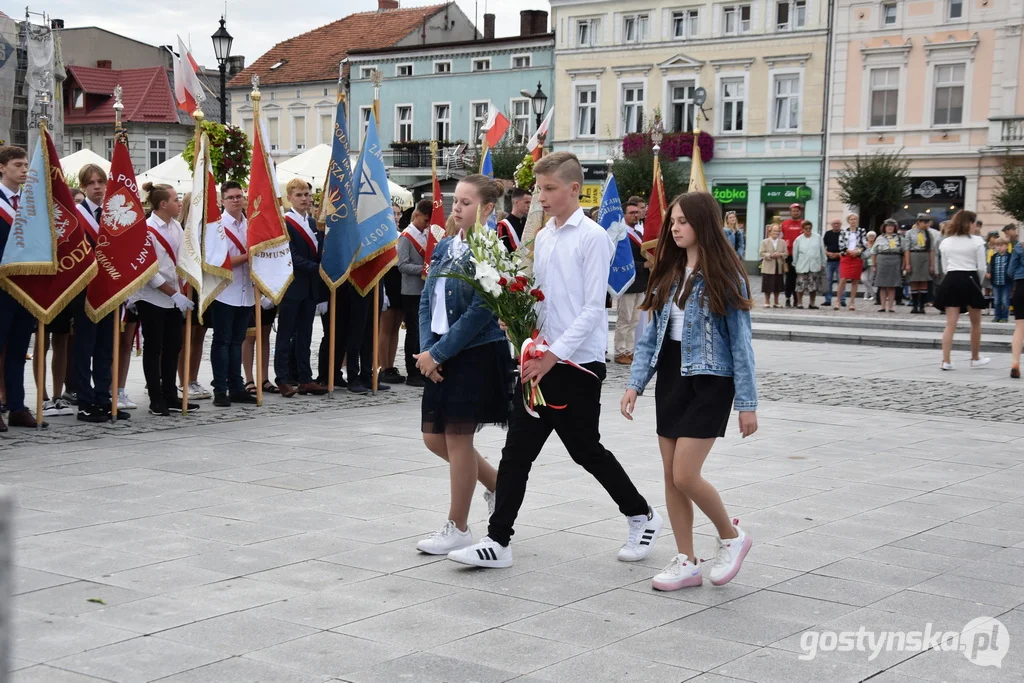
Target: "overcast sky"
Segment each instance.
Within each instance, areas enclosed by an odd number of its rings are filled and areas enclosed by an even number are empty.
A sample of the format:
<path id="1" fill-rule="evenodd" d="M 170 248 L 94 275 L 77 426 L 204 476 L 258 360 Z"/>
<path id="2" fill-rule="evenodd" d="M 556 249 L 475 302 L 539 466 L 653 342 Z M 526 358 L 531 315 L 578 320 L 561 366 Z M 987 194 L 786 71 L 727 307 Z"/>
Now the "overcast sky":
<path id="1" fill-rule="evenodd" d="M 224 5 L 214 0 L 175 0 L 171 2 L 139 2 L 135 0 L 108 0 L 96 3 L 84 3 L 79 0 L 50 0 L 30 7 L 34 11 L 47 11 L 52 18 L 64 19 L 66 27 L 97 26 L 155 45 L 176 44 L 176 33 L 189 45 L 197 61 L 204 66 L 216 67 L 210 36 L 217 30 Z M 244 54 L 248 65 L 278 42 L 341 18 L 340 7 L 345 7 L 345 12 L 357 12 L 377 9 L 377 0 L 346 0 L 342 3 L 292 3 L 275 0 L 228 0 L 227 5 L 227 27 L 234 39 L 232 54 Z M 519 30 L 519 11 L 525 9 L 542 9 L 550 11 L 548 0 L 457 0 L 457 4 L 471 20 L 479 13 L 478 26 L 482 30 L 484 10 L 496 14 L 496 33 L 497 37 L 517 35 Z M 402 0 L 403 7 L 439 4 L 441 0 Z"/>

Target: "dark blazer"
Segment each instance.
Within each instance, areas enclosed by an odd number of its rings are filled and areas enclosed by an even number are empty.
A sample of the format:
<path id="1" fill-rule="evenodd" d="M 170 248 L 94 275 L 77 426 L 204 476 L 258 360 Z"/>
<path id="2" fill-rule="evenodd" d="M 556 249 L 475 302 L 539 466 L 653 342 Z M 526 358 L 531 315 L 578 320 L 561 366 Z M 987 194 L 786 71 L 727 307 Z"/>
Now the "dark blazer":
<path id="1" fill-rule="evenodd" d="M 635 278 L 633 282 L 626 290 L 626 294 L 642 294 L 646 292 L 651 270 L 645 267 L 647 262 L 642 250 L 641 246 L 628 236 L 626 237 L 630 243 L 636 270 Z M 635 232 L 635 227 L 627 227 L 628 230 Z"/>
<path id="2" fill-rule="evenodd" d="M 4 249 L 5 249 L 11 227 L 13 227 L 7 223 L 6 217 L 2 217 L 0 220 L 0 255 L 2 255 Z M 0 200 L 13 209 L 13 207 L 8 200 L 7 196 L 2 192 L 0 192 Z"/>
<path id="3" fill-rule="evenodd" d="M 310 299 L 317 303 L 327 300 L 327 291 L 319 272 L 320 262 L 319 253 L 314 253 L 304 237 L 286 219 L 285 223 L 288 231 L 294 278 L 285 293 L 284 300 L 297 301 Z M 317 231 L 313 217 L 307 217 L 310 226 L 317 238 L 318 250 L 322 251 L 323 245 L 323 233 Z"/>

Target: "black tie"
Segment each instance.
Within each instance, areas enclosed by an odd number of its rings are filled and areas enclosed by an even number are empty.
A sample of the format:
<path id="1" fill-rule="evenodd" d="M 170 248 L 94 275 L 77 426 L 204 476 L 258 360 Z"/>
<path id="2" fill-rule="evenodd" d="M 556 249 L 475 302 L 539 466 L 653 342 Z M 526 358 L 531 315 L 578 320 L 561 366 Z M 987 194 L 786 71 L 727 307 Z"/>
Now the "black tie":
<path id="1" fill-rule="evenodd" d="M 102 211 L 101 207 L 97 206 L 94 211 L 94 216 L 98 224 L 100 221 Z"/>
<path id="2" fill-rule="evenodd" d="M 14 210 L 17 211 L 19 206 L 19 195 L 15 194 L 11 196 L 11 203 Z"/>

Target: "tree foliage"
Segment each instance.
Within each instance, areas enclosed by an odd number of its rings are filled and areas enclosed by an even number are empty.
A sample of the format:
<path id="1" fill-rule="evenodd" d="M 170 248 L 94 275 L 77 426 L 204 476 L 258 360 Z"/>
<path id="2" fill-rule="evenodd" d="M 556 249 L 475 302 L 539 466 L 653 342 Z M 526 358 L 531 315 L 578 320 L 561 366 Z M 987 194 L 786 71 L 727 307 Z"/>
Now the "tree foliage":
<path id="1" fill-rule="evenodd" d="M 876 228 L 884 219 L 889 217 L 897 206 L 902 203 L 907 186 L 910 181 L 909 160 L 904 158 L 900 152 L 881 152 L 866 156 L 857 155 L 852 162 L 848 162 L 838 175 L 839 192 L 837 197 L 846 204 L 858 207 L 862 225 L 869 228 Z"/>
<path id="2" fill-rule="evenodd" d="M 620 198 L 624 201 L 631 196 L 638 196 L 645 199 L 649 197 L 653 184 L 653 166 L 654 156 L 651 149 L 642 148 L 614 161 L 612 168 Z M 661 163 L 662 176 L 664 181 L 666 198 L 669 202 L 676 196 L 686 190 L 689 182 L 690 161 L 669 161 L 662 158 Z"/>
<path id="3" fill-rule="evenodd" d="M 524 144 L 513 142 L 507 134 L 496 146 L 491 149 L 491 160 L 495 178 L 509 180 L 514 180 L 516 171 L 527 151 Z"/>
<path id="4" fill-rule="evenodd" d="M 1002 213 L 1010 216 L 1019 221 L 1024 221 L 1024 166 L 1017 166 L 1007 160 L 997 189 L 993 198 L 996 208 Z"/>
<path id="5" fill-rule="evenodd" d="M 237 126 L 225 125 L 209 120 L 203 120 L 202 125 L 210 140 L 210 158 L 214 176 L 217 181 L 232 180 L 247 186 L 250 173 L 251 155 L 251 144 L 243 130 Z M 190 170 L 194 170 L 195 138 L 191 137 L 183 153 L 183 157 L 189 166 Z"/>

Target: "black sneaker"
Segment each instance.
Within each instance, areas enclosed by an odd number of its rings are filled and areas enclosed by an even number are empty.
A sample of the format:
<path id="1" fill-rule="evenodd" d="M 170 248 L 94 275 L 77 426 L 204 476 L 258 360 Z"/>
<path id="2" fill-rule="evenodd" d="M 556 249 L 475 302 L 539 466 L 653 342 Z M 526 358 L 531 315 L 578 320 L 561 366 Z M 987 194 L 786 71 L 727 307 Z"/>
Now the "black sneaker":
<path id="1" fill-rule="evenodd" d="M 379 378 L 378 381 L 377 390 L 382 392 L 385 391 L 390 391 L 392 387 L 388 384 L 382 383 Z"/>
<path id="2" fill-rule="evenodd" d="M 229 399 L 230 403 L 246 404 L 257 405 L 257 398 L 243 391 L 230 394 Z"/>
<path id="3" fill-rule="evenodd" d="M 127 410 L 119 409 L 117 416 L 117 420 L 119 421 L 131 419 L 131 415 Z M 106 419 L 109 421 L 113 415 L 112 411 L 111 406 L 107 405 L 108 406 L 101 406 L 103 411 Z"/>
<path id="4" fill-rule="evenodd" d="M 161 399 L 159 400 L 152 400 L 149 407 L 149 414 L 156 416 L 169 416 L 170 412 L 167 403 Z"/>
<path id="5" fill-rule="evenodd" d="M 401 375 L 397 368 L 385 368 L 379 375 L 379 381 L 386 382 L 392 384 L 398 384 L 405 383 L 406 379 L 405 377 Z"/>
<path id="6" fill-rule="evenodd" d="M 80 404 L 78 407 L 77 420 L 92 423 L 98 423 L 108 421 L 110 416 L 101 407 L 89 404 Z"/>
<path id="7" fill-rule="evenodd" d="M 371 392 L 369 387 L 361 383 L 357 382 L 353 382 L 347 387 L 349 392 L 355 394 L 366 394 Z"/>
<path id="8" fill-rule="evenodd" d="M 232 399 L 228 397 L 227 393 L 219 392 L 214 392 L 213 405 L 217 407 L 230 407 L 232 404 Z"/>

